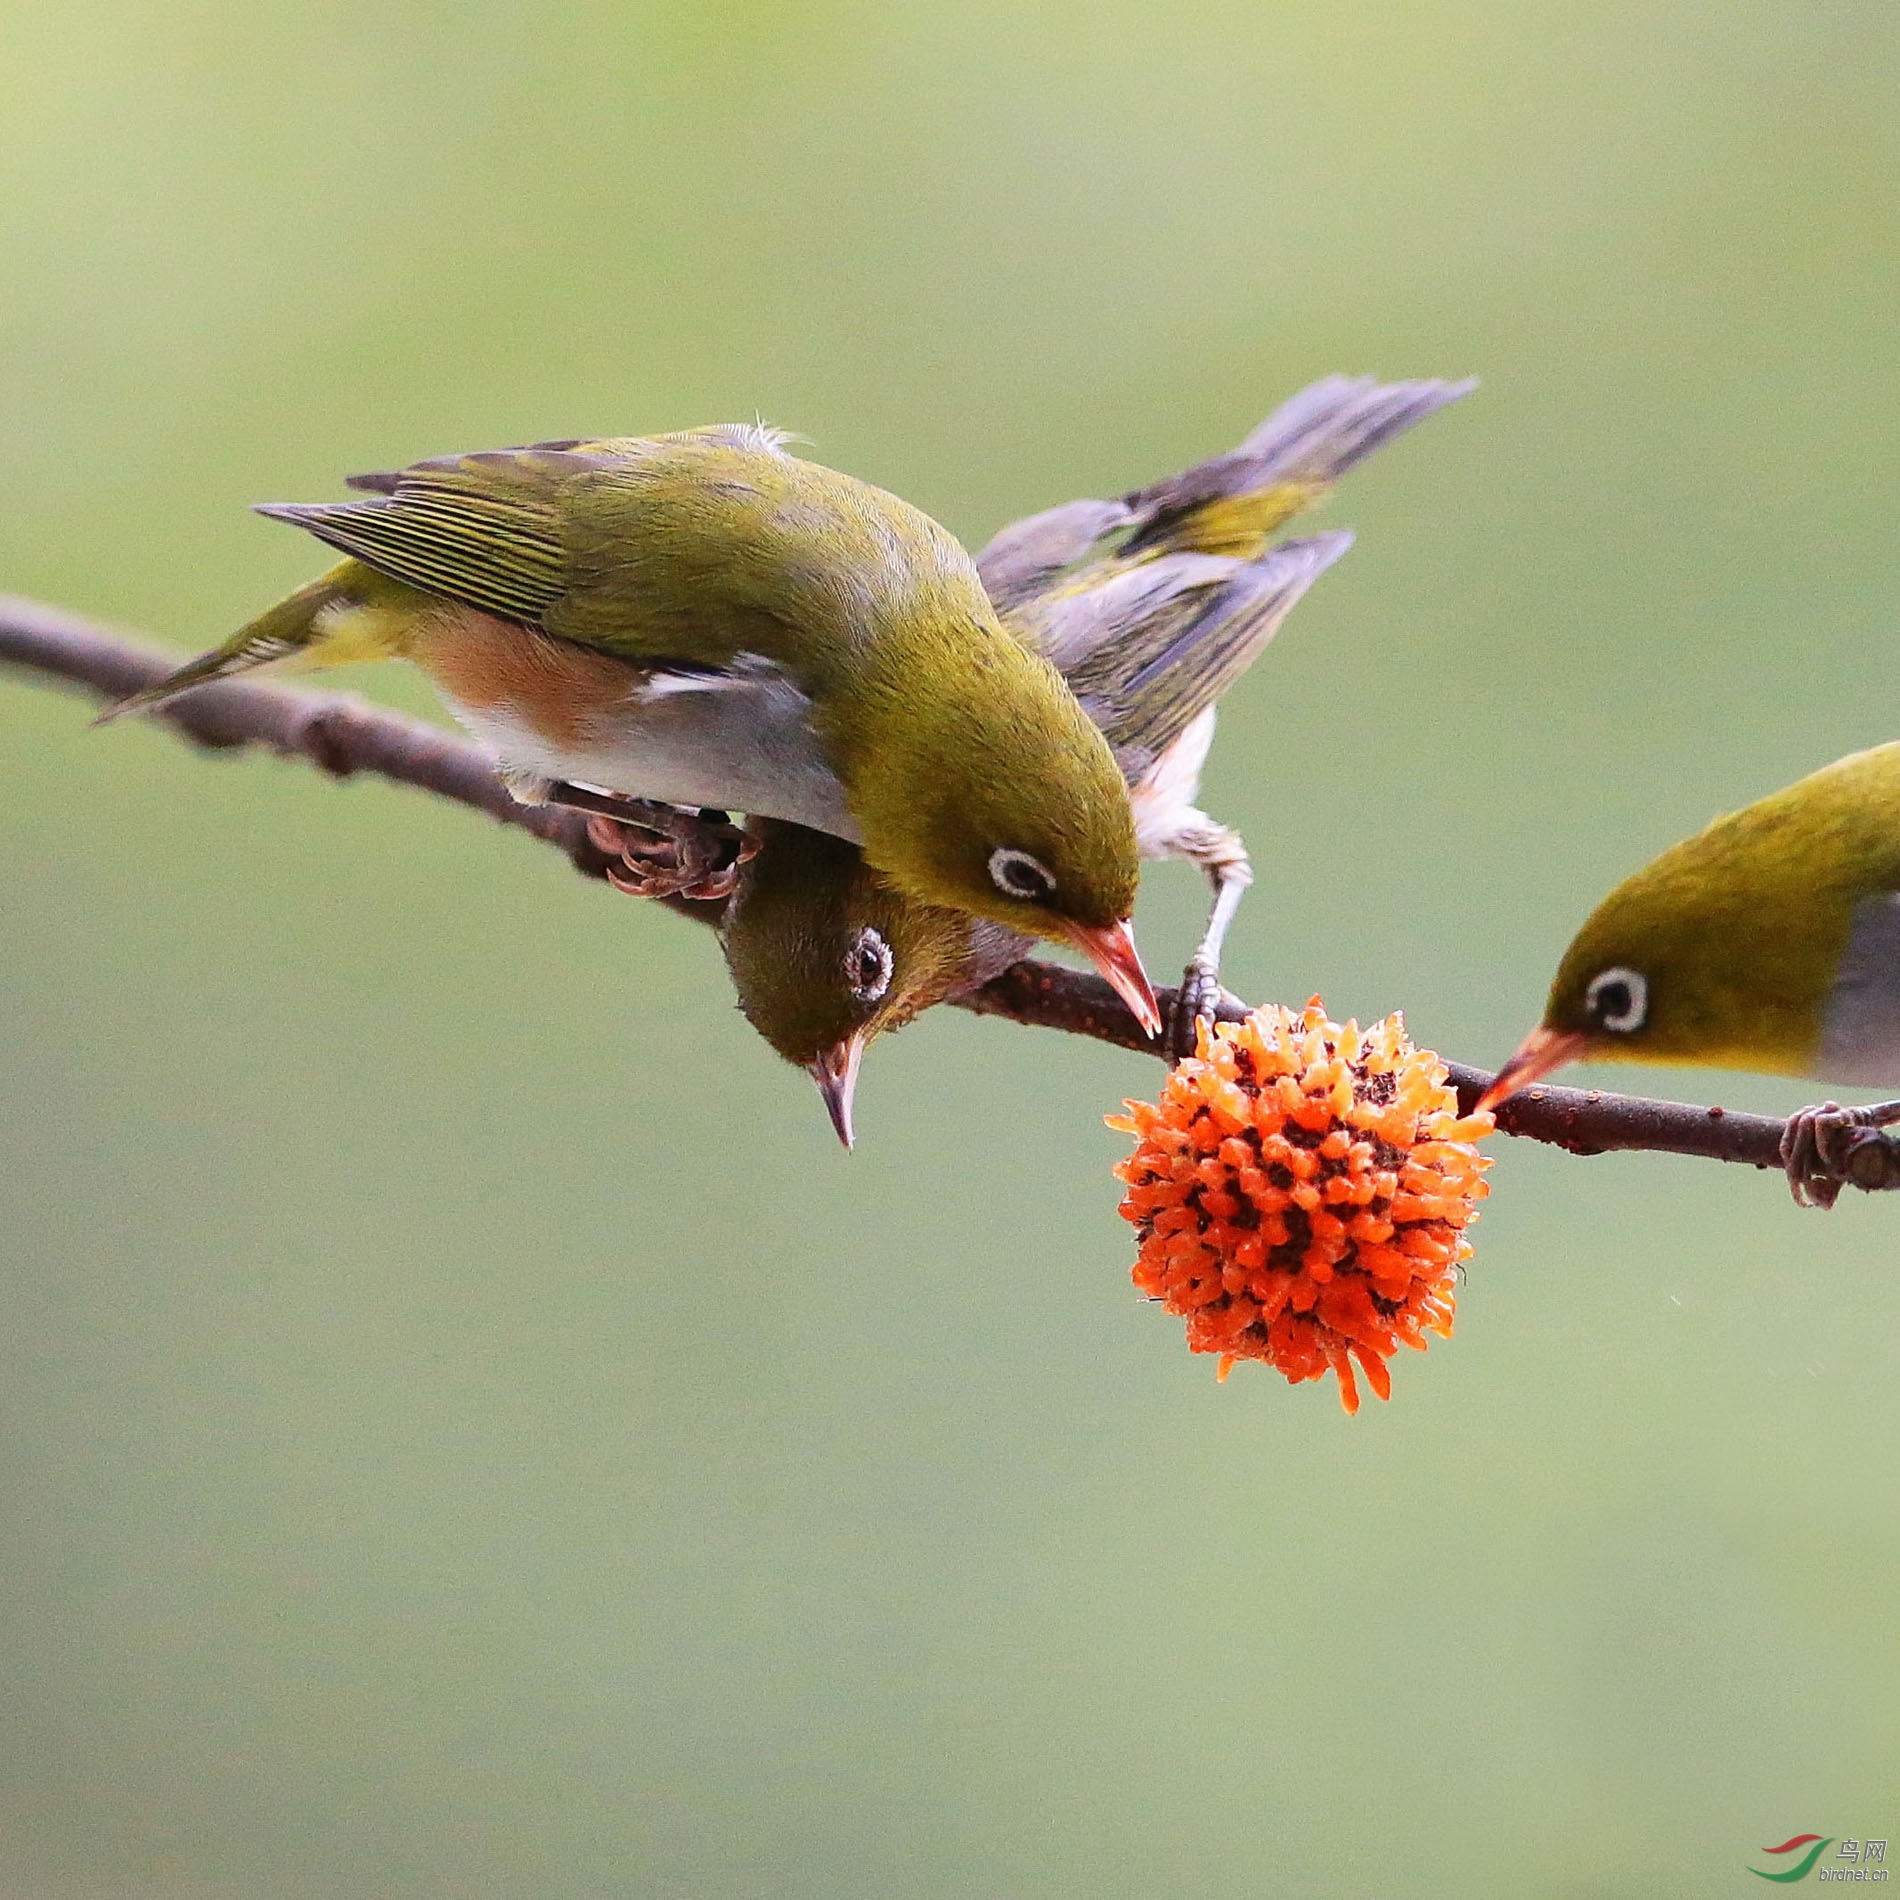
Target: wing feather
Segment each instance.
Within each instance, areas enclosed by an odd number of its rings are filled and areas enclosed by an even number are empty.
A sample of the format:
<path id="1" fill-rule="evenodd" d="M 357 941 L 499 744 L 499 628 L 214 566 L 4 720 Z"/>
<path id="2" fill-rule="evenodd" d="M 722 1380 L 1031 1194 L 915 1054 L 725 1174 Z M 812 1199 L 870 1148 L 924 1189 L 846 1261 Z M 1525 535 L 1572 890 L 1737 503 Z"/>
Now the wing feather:
<path id="1" fill-rule="evenodd" d="M 351 485 L 372 492 L 374 499 L 338 503 L 262 505 L 257 512 L 294 523 L 318 538 L 398 581 L 508 619 L 538 625 L 568 587 L 568 555 L 555 496 L 564 481 L 607 464 L 608 458 L 549 445 L 436 459 L 398 472 L 354 477 Z"/>
<path id="2" fill-rule="evenodd" d="M 1127 496 L 1124 502 L 1136 524 L 1121 553 L 1129 556 L 1162 546 L 1188 546 L 1250 558 L 1259 552 L 1263 537 L 1322 496 L 1344 473 L 1387 442 L 1476 388 L 1474 379 L 1453 382 L 1431 379 L 1382 384 L 1373 378 L 1334 375 L 1305 387 L 1267 417 L 1237 448 Z"/>
<path id="3" fill-rule="evenodd" d="M 1127 526 L 1133 517 L 1122 502 L 1083 500 L 1065 504 L 1005 526 L 973 557 L 986 590 L 1000 613 L 1025 603 L 1063 571 L 1081 561 L 1107 536 Z"/>
<path id="4" fill-rule="evenodd" d="M 1146 565 L 1150 573 L 1184 563 L 1173 599 L 1137 608 L 1064 673 L 1070 685 L 1100 723 L 1118 755 L 1152 758 L 1162 752 L 1251 667 L 1290 611 L 1318 577 L 1352 545 L 1351 533 L 1338 531 L 1283 543 L 1254 563 L 1220 562 L 1227 574 L 1219 580 L 1208 572 L 1213 557 L 1166 557 Z"/>

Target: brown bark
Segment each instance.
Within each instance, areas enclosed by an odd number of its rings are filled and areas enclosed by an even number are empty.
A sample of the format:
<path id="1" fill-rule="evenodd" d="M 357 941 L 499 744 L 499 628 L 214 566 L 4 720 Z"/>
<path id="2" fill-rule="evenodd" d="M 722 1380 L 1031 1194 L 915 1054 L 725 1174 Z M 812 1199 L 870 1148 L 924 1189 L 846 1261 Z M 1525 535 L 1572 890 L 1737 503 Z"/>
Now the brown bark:
<path id="1" fill-rule="evenodd" d="M 604 879 L 609 860 L 589 840 L 581 813 L 516 803 L 477 747 L 434 725 L 341 695 L 236 679 L 195 689 L 151 713 L 198 746 L 219 751 L 264 745 L 281 756 L 303 758 L 335 778 L 369 772 L 467 806 L 556 846 L 586 875 Z M 1783 1121 L 1710 1107 L 1539 1085 L 1511 1099 L 1497 1112 L 1500 1131 L 1589 1155 L 1620 1149 L 1666 1152 L 1779 1169 Z M 0 596 L 0 662 L 76 684 L 110 701 L 157 681 L 176 664 L 176 657 L 64 610 L 18 597 Z M 976 1013 L 1087 1036 L 1150 1055 L 1160 1054 L 1105 983 L 1096 976 L 1029 959 L 1014 966 L 962 1004 Z M 1900 1145 L 1888 1143 L 1857 1158 L 1854 1184 L 1870 1188 L 1900 1186 Z M 1467 1108 L 1491 1079 L 1486 1072 L 1452 1062 L 1450 1074 Z M 667 907 L 716 924 L 720 906 L 675 898 Z M 1222 1008 L 1223 1018 L 1246 1014 L 1235 1002 Z M 1173 997 L 1159 993 L 1164 1016 Z"/>

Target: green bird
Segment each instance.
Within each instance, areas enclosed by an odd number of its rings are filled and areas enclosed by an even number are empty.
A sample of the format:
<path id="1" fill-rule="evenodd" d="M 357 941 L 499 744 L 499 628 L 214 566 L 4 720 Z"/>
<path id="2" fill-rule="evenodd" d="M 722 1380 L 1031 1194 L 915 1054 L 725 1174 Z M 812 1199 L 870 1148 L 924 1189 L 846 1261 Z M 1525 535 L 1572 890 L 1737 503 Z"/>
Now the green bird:
<path id="1" fill-rule="evenodd" d="M 1173 1029 L 1178 1045 L 1218 996 L 1220 946 L 1252 872 L 1242 839 L 1195 806 L 1219 697 L 1253 663 L 1302 594 L 1352 541 L 1340 533 L 1267 548 L 1270 535 L 1372 450 L 1474 386 L 1432 381 L 1383 385 L 1370 378 L 1331 377 L 1306 388 L 1273 413 L 1237 449 L 1117 501 L 1076 501 L 1003 529 L 977 557 L 979 571 L 1006 619 L 1051 658 L 1104 731 L 1130 785 L 1142 855 L 1186 857 L 1206 870 L 1215 894 L 1205 930 L 1182 983 Z M 757 827 L 760 849 L 742 870 L 722 924 L 722 940 L 742 1010 L 781 1055 L 813 1074 L 841 1139 L 850 1146 L 855 1082 L 866 1046 L 937 1002 L 972 991 L 1028 952 L 1024 936 L 952 908 L 919 904 L 841 842 L 791 825 Z"/>
<path id="2" fill-rule="evenodd" d="M 1792 1075 L 1863 1087 L 1900 1085 L 1900 742 L 1851 755 L 1713 824 L 1668 851 L 1612 891 L 1586 920 L 1560 962 L 1541 1022 L 1500 1070 L 1478 1106 L 1487 1109 L 1571 1061 L 1592 1060 L 1682 1064 Z M 1856 1148 L 1900 1116 L 1900 1102 L 1844 1110 L 1829 1101 L 1791 1117 L 1782 1153 L 1797 1202 L 1832 1205 Z"/>
<path id="3" fill-rule="evenodd" d="M 935 521 L 890 494 L 786 452 L 787 437 L 761 426 L 724 425 L 656 437 L 564 441 L 452 456 L 350 481 L 368 500 L 266 507 L 349 557 L 205 655 L 106 716 L 147 708 L 191 687 L 267 665 L 318 667 L 371 658 L 404 657 L 426 672 L 455 716 L 490 745 L 515 797 L 624 813 L 626 797 L 793 822 L 850 840 L 892 885 L 919 903 L 955 907 L 1028 935 L 1071 942 L 1092 960 L 1151 1034 L 1161 1025 L 1129 924 L 1138 874 L 1136 831 L 1125 782 L 1105 739 L 1050 663 L 1001 623 L 969 554 Z"/>

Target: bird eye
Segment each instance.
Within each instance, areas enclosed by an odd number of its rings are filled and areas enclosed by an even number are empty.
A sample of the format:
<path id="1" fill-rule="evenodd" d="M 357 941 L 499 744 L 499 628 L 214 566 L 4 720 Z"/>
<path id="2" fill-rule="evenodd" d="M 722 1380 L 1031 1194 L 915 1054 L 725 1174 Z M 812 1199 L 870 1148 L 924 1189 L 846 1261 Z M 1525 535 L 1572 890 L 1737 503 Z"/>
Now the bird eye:
<path id="1" fill-rule="evenodd" d="M 1023 851 L 1008 847 L 999 847 L 990 854 L 988 866 L 992 880 L 1002 893 L 1013 898 L 1034 903 L 1046 903 L 1054 896 L 1057 886 L 1053 874 L 1035 858 Z"/>
<path id="2" fill-rule="evenodd" d="M 1638 972 L 1621 966 L 1603 970 L 1590 982 L 1585 999 L 1586 1008 L 1599 1027 L 1615 1033 L 1629 1033 L 1641 1028 L 1646 1020 L 1648 999 L 1647 980 Z"/>
<path id="3" fill-rule="evenodd" d="M 893 974 L 893 958 L 888 943 L 877 930 L 868 926 L 859 931 L 853 939 L 845 959 L 846 981 L 854 998 L 864 1004 L 875 1004 L 888 989 Z"/>

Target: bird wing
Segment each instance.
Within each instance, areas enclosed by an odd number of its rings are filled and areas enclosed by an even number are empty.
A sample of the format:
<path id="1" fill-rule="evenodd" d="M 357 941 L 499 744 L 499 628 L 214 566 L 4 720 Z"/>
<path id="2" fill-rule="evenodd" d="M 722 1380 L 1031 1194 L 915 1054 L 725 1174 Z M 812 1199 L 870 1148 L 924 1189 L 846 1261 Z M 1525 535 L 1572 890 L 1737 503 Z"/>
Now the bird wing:
<path id="1" fill-rule="evenodd" d="M 1126 657 L 1134 647 L 1158 652 L 1171 643 L 1242 564 L 1227 558 L 1181 552 L 1136 563 L 1098 562 L 1081 569 L 1069 582 L 1022 602 L 1008 618 L 1070 682 L 1111 683 L 1125 679 L 1131 670 Z"/>
<path id="2" fill-rule="evenodd" d="M 297 524 L 332 546 L 400 582 L 510 620 L 538 626 L 567 589 L 570 567 L 559 494 L 576 477 L 614 466 L 609 443 L 579 443 L 471 453 L 423 462 L 395 473 L 353 478 L 353 485 L 374 492 L 374 499 L 339 503 L 261 505 L 257 512 Z"/>
<path id="3" fill-rule="evenodd" d="M 1424 380 L 1383 384 L 1372 378 L 1334 375 L 1307 386 L 1274 411 L 1234 449 L 1125 497 L 1124 505 L 1135 527 L 1120 551 L 1124 557 L 1166 548 L 1191 548 L 1249 559 L 1260 552 L 1265 536 L 1321 497 L 1340 476 L 1389 440 L 1476 388 L 1475 381 Z"/>
<path id="4" fill-rule="evenodd" d="M 824 552 L 838 523 L 856 527 L 855 559 L 874 560 L 882 524 L 851 512 L 861 486 L 784 453 L 785 436 L 760 424 L 724 424 L 651 437 L 578 439 L 452 456 L 351 479 L 367 499 L 331 504 L 267 506 L 260 511 L 295 523 L 381 572 L 414 587 L 630 661 L 722 665 L 742 651 L 772 651 L 783 644 L 790 553 L 801 542 Z M 807 591 L 827 600 L 821 559 Z"/>
<path id="5" fill-rule="evenodd" d="M 1193 554 L 1167 555 L 1132 567 L 1098 589 L 1051 603 L 1045 648 L 1103 731 L 1126 769 L 1142 769 L 1231 687 L 1270 642 L 1286 615 L 1317 578 L 1353 544 L 1351 533 L 1337 531 L 1283 543 L 1253 563 Z M 1082 651 L 1067 664 L 1058 656 L 1066 639 Z"/>
<path id="6" fill-rule="evenodd" d="M 1251 562 L 1263 555 L 1269 535 L 1324 496 L 1341 475 L 1380 446 L 1475 388 L 1475 381 L 1424 380 L 1385 384 L 1373 378 L 1332 375 L 1310 384 L 1277 408 L 1235 448 L 1115 501 L 1084 500 L 1066 504 L 1003 527 L 974 558 L 995 607 L 1015 622 L 1048 620 L 1047 605 L 1053 594 L 1092 592 L 1118 579 L 1111 566 L 1191 553 Z M 1085 645 L 1090 627 L 1104 635 L 1120 622 L 1115 615 L 1078 607 L 1063 614 L 1067 657 L 1050 654 L 1065 670 Z"/>
<path id="7" fill-rule="evenodd" d="M 1104 537 L 1129 525 L 1133 517 L 1122 502 L 1083 500 L 1067 503 L 1008 525 L 997 533 L 974 558 L 984 586 L 999 613 L 1006 613 L 1046 588 L 1055 576 L 1085 558 Z"/>

